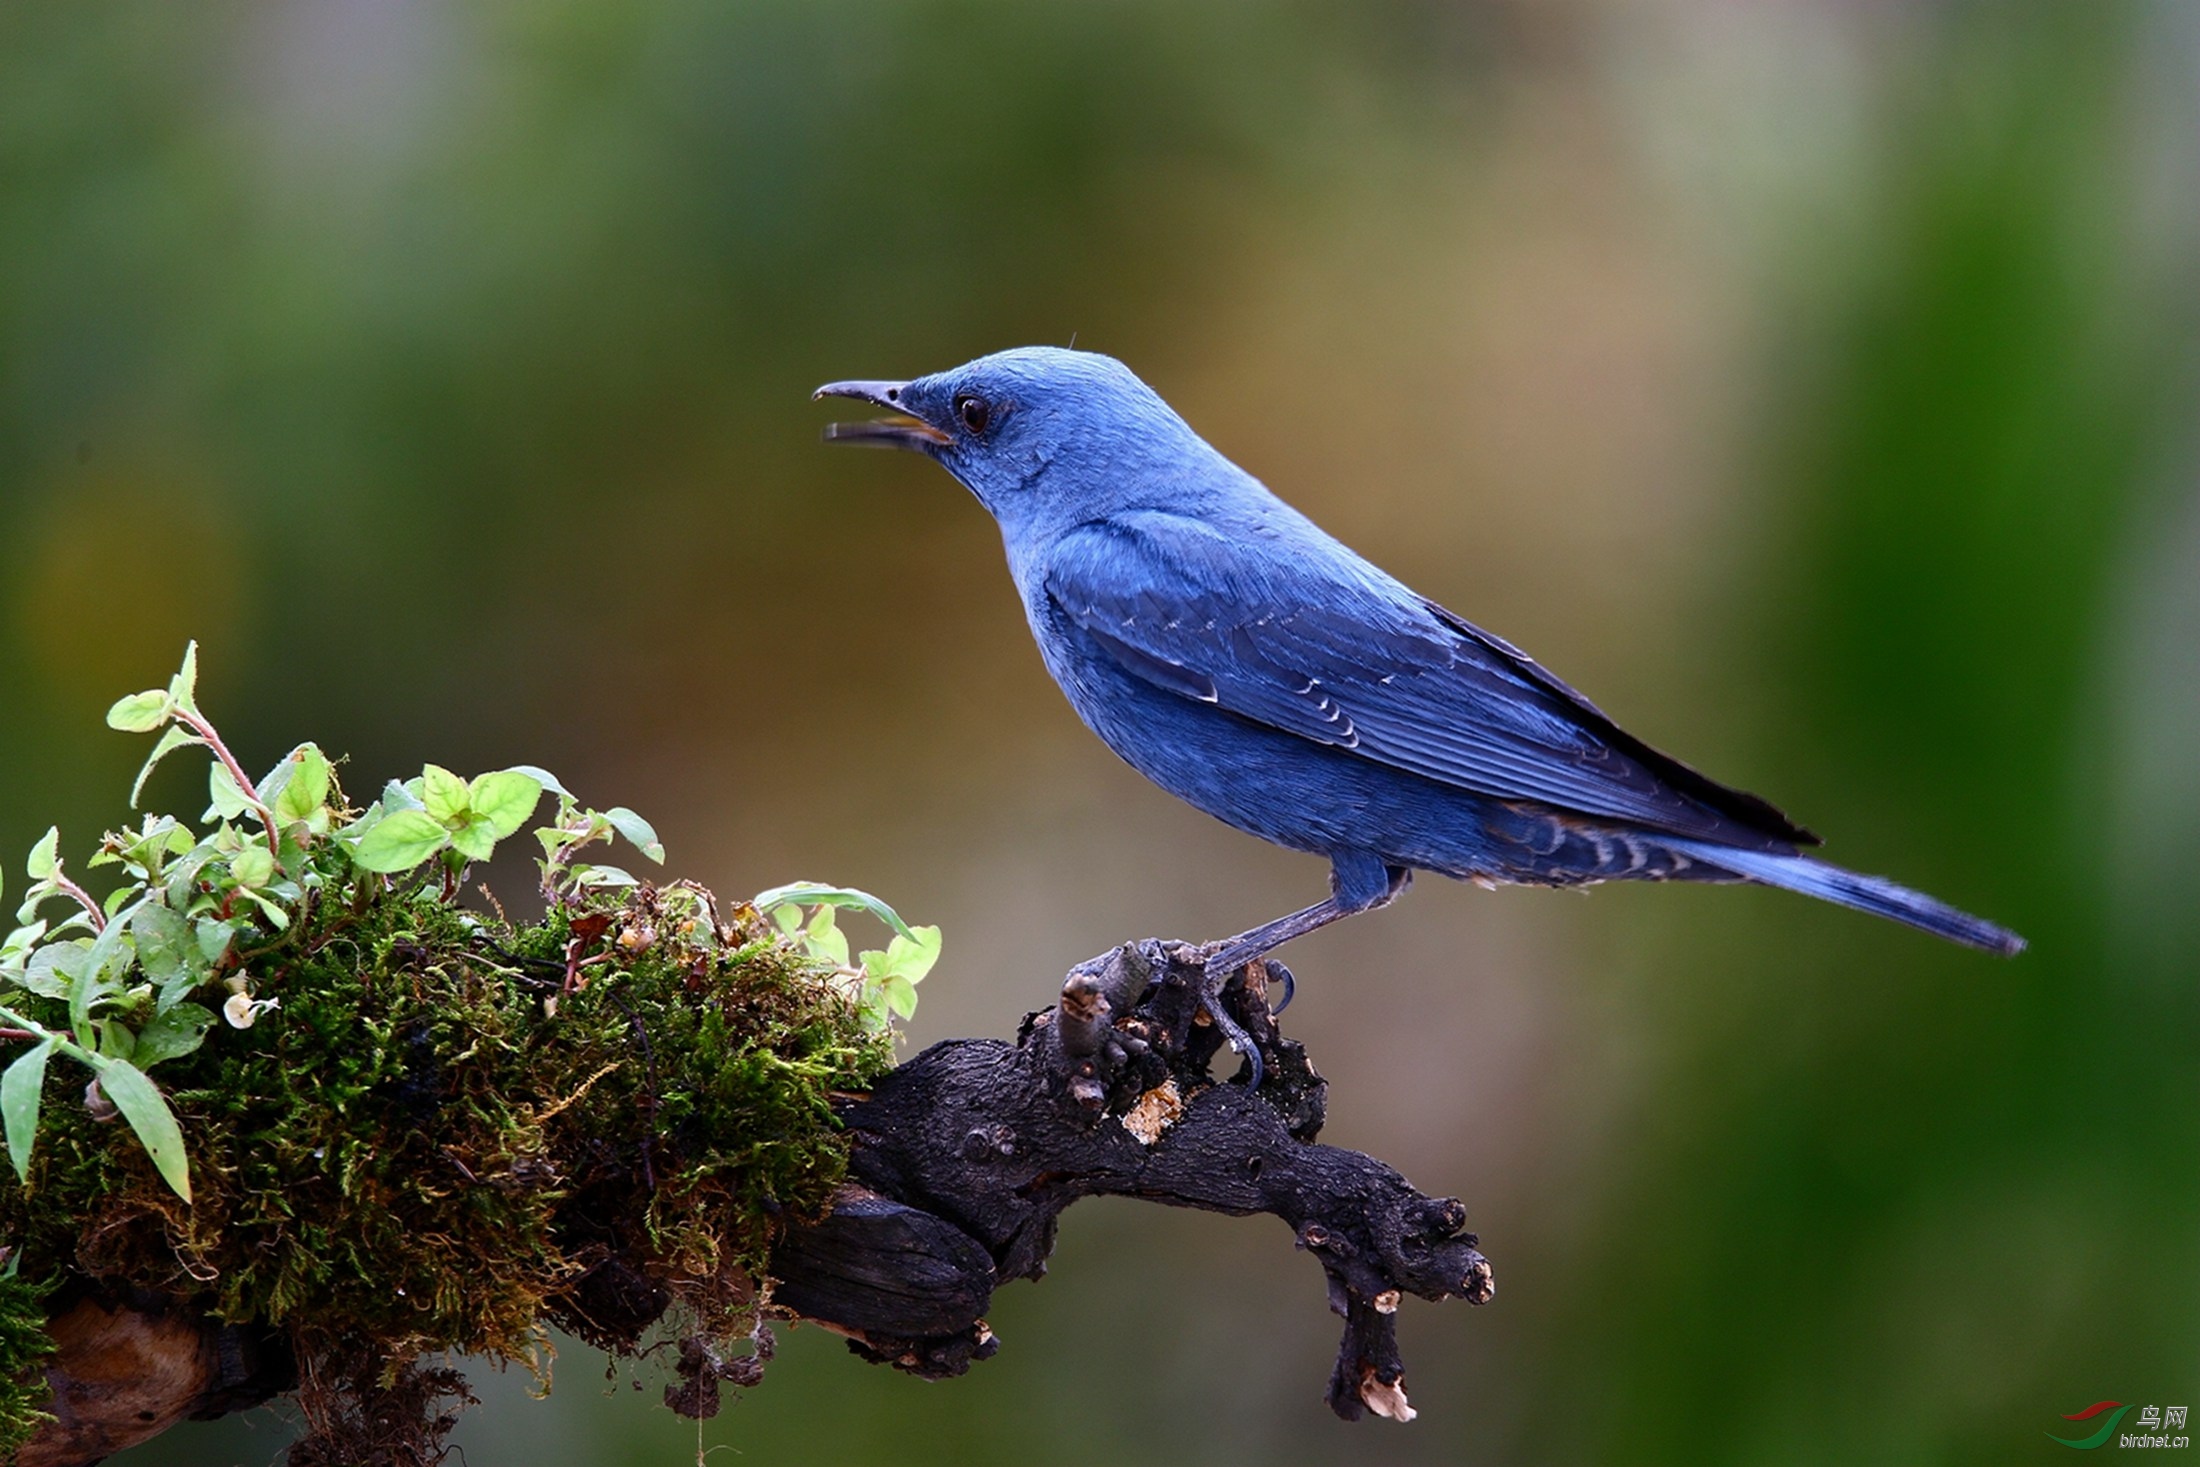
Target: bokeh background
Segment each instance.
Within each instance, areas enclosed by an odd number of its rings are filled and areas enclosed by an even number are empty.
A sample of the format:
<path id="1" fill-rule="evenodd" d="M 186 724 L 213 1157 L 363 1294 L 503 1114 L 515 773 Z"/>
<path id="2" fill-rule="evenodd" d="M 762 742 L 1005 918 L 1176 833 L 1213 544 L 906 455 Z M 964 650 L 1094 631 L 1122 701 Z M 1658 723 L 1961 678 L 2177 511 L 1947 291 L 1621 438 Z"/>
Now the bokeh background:
<path id="1" fill-rule="evenodd" d="M 948 934 L 910 1038 L 1009 1032 L 1071 962 L 1135 934 L 1219 936 L 1315 898 L 1323 868 L 1231 833 L 1147 787 L 1077 726 L 1031 650 L 988 520 L 921 460 L 821 448 L 815 382 L 925 372 L 1007 344 L 1069 341 L 1122 355 L 1225 451 L 1415 586 L 1527 646 L 1649 738 L 1788 807 L 1850 864 L 1897 875 L 2025 931 L 2034 950 L 2006 964 L 1776 892 L 1640 888 L 1494 895 L 1426 879 L 1402 905 L 1303 943 L 1291 1025 L 1333 1084 L 1330 1132 L 1467 1201 L 1501 1285 L 1495 1305 L 1405 1311 L 1415 1424 L 1342 1426 L 1319 1403 L 1335 1330 L 1283 1227 L 1098 1202 L 1069 1213 L 1052 1277 L 996 1299 L 1003 1354 L 959 1382 L 927 1385 L 859 1364 L 815 1329 L 787 1334 L 768 1380 L 699 1433 L 571 1344 L 546 1402 L 508 1373 L 459 1432 L 468 1463 L 847 1462 L 1996 1462 L 2053 1459 L 2060 1415 L 2101 1399 L 2199 1405 L 2200 553 L 2200 10 L 2189 5 L 1530 0 L 1403 4 L 330 3 L 7 7 L 0 38 L 0 847 L 18 853 L 57 818 L 79 854 L 116 817 L 141 748 L 99 717 L 201 640 L 204 702 L 259 765 L 306 736 L 349 754 L 359 788 L 432 759 L 465 769 L 543 762 L 586 797 L 653 815 L 681 872 L 736 894 L 800 876 L 868 886 Z M 290 1431 L 271 1413 L 179 1430 L 118 1463 L 269 1463 Z M 190 807 L 196 778 L 175 761 L 153 797 Z"/>

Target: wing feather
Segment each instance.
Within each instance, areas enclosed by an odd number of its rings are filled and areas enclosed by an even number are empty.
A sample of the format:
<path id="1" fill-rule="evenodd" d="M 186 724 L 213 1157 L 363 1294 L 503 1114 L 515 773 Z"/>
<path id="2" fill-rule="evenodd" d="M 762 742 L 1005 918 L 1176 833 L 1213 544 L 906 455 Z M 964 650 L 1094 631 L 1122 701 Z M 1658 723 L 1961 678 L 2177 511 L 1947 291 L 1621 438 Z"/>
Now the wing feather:
<path id="1" fill-rule="evenodd" d="M 1044 576 L 1045 595 L 1101 654 L 1152 686 L 1432 780 L 1503 799 L 1522 799 L 1680 835 L 1774 851 L 1816 840 L 1762 799 L 1717 783 L 1622 731 L 1588 700 L 1507 643 L 1419 597 L 1337 546 L 1336 557 L 1291 556 L 1255 539 L 1231 539 L 1196 520 L 1142 511 L 1083 526 L 1060 542 Z"/>

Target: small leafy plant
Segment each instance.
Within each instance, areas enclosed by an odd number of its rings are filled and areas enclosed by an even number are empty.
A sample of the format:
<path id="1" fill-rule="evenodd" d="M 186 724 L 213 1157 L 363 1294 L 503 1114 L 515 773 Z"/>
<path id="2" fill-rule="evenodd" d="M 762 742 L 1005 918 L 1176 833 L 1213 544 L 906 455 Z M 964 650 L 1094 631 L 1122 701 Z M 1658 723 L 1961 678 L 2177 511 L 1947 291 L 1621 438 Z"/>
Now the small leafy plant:
<path id="1" fill-rule="evenodd" d="M 905 1020 L 913 1015 L 917 1001 L 915 989 L 936 963 L 943 944 L 938 926 L 910 927 L 891 907 L 865 891 L 813 883 L 793 883 L 757 895 L 753 905 L 769 914 L 781 932 L 811 957 L 830 964 L 854 987 L 858 1008 L 867 1023 L 884 1030 L 894 1018 Z M 885 951 L 862 951 L 851 966 L 848 937 L 836 926 L 836 908 L 866 911 L 889 927 L 894 933 Z M 806 919 L 802 908 L 813 908 Z"/>
<path id="2" fill-rule="evenodd" d="M 376 904 L 428 886 L 450 901 L 470 868 L 528 825 L 546 792 L 556 798 L 555 816 L 536 828 L 542 894 L 553 909 L 593 893 L 643 884 L 623 868 L 582 856 L 616 837 L 659 864 L 665 851 L 650 823 L 628 807 L 587 808 L 549 771 L 526 764 L 466 778 L 432 763 L 411 779 L 390 781 L 362 812 L 347 805 L 330 758 L 314 743 L 302 743 L 253 781 L 196 703 L 196 643 L 169 684 L 119 699 L 106 716 L 112 729 L 160 735 L 131 789 L 134 808 L 152 771 L 177 751 L 196 747 L 211 755 L 203 832 L 168 814 L 108 834 L 87 866 L 117 869 L 122 880 L 98 899 L 64 867 L 58 829 L 49 829 L 29 853 L 29 887 L 0 951 L 0 1036 L 30 1043 L 0 1073 L 0 1120 L 17 1179 L 28 1181 L 49 1065 L 55 1054 L 90 1071 L 87 1104 L 120 1116 L 138 1137 L 161 1178 L 187 1203 L 192 1195 L 183 1137 L 169 1102 L 148 1071 L 196 1051 L 218 1022 L 210 993 L 221 993 L 218 1019 L 243 1030 L 280 1005 L 280 996 L 255 991 L 254 976 L 272 955 L 322 946 Z M 834 970 L 867 1028 L 882 1032 L 915 1011 L 915 986 L 938 960 L 939 929 L 910 926 L 878 898 L 850 889 L 800 882 L 764 893 L 752 905 L 772 914 L 789 947 Z M 847 938 L 833 923 L 836 908 L 866 910 L 893 929 L 889 947 L 850 959 Z M 700 922 L 706 904 L 676 889 Z"/>
<path id="3" fill-rule="evenodd" d="M 307 1435 L 289 1454 L 298 1463 L 439 1459 L 459 1375 L 421 1362 L 435 1352 L 481 1354 L 543 1370 L 543 1329 L 553 1324 L 624 1358 L 643 1359 L 680 1331 L 674 1410 L 708 1415 L 721 1379 L 754 1380 L 768 1351 L 771 1247 L 791 1222 L 825 1216 L 846 1173 L 849 1143 L 837 1107 L 891 1066 L 894 1016 L 907 1017 L 941 940 L 864 892 L 805 882 L 725 905 L 693 881 L 652 882 L 603 859 L 618 841 L 661 863 L 657 833 L 631 808 L 586 806 L 548 771 L 526 764 L 467 777 L 432 764 L 355 809 L 322 748 L 302 743 L 254 780 L 197 704 L 195 646 L 169 683 L 116 702 L 107 722 L 156 739 L 131 801 L 160 762 L 188 749 L 208 756 L 208 807 L 192 821 L 154 813 L 104 837 L 83 871 L 116 879 L 102 896 L 65 861 L 58 830 L 36 842 L 17 924 L 0 943 L 0 1046 L 21 1045 L 0 1069 L 0 1118 L 12 1167 L 0 1175 L 0 1461 L 36 1430 L 47 1401 L 45 1299 L 72 1280 L 110 1296 L 149 1293 L 180 1314 L 279 1332 L 297 1366 Z M 469 871 L 531 830 L 544 911 L 525 923 L 462 904 Z M 865 910 L 892 930 L 887 947 L 851 958 L 836 913 Z M 81 1105 L 54 1082 L 62 1066 L 89 1076 Z M 606 1295 L 600 1275 L 632 1282 Z"/>

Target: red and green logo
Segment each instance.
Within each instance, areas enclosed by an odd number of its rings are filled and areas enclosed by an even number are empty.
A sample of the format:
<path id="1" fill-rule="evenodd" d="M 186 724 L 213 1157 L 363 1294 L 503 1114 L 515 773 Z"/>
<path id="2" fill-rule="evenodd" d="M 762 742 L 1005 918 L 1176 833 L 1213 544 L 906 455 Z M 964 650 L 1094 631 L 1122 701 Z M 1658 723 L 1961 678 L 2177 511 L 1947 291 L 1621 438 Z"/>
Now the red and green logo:
<path id="1" fill-rule="evenodd" d="M 2064 1420 L 2082 1422 L 2110 1413 L 2098 1428 L 2089 1435 L 2074 1439 L 2060 1437 L 2048 1432 L 2050 1439 L 2073 1449 L 2090 1450 L 2104 1446 L 2115 1433 L 2124 1415 L 2133 1409 L 2133 1405 L 2104 1400 L 2076 1413 L 2065 1414 Z"/>

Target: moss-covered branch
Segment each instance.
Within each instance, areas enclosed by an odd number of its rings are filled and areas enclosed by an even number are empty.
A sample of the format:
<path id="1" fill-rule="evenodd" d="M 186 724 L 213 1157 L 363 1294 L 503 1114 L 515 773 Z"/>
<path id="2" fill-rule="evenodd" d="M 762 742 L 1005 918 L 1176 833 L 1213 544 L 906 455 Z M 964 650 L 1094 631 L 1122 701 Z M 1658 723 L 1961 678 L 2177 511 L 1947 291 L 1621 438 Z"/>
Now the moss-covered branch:
<path id="1" fill-rule="evenodd" d="M 342 1088 L 341 1165 L 288 1145 L 269 1148 L 288 1163 L 228 1158 L 216 1205 L 229 1235 L 210 1248 L 129 1150 L 109 1159 L 138 1177 L 104 1213 L 37 1245 L 103 1261 L 66 1287 L 49 1375 L 60 1417 L 21 1459 L 28 1464 L 86 1463 L 189 1414 L 220 1414 L 296 1389 L 312 1430 L 290 1461 L 428 1463 L 468 1394 L 456 1374 L 420 1365 L 424 1350 L 462 1348 L 528 1361 L 542 1324 L 556 1324 L 620 1356 L 676 1341 L 669 1407 L 694 1417 L 715 1414 L 722 1385 L 756 1385 L 770 1353 L 770 1318 L 807 1318 L 841 1331 L 862 1358 L 931 1377 L 958 1375 L 998 1348 L 983 1316 L 999 1283 L 1043 1274 L 1061 1210 L 1084 1196 L 1119 1195 L 1234 1214 L 1276 1214 L 1321 1267 L 1345 1331 L 1326 1395 L 1339 1416 L 1411 1418 L 1394 1321 L 1403 1295 L 1488 1302 L 1494 1279 L 1456 1200 L 1426 1197 L 1379 1160 L 1316 1143 L 1327 1087 L 1266 1010 L 1266 968 L 1243 974 L 1224 998 L 1264 1050 L 1267 1076 L 1259 1093 L 1209 1074 L 1218 1036 L 1197 1014 L 1198 954 L 1175 944 L 1128 945 L 1070 974 L 1061 1005 L 1027 1018 L 1016 1041 L 958 1040 L 935 1046 L 861 1090 L 826 1094 L 802 1051 L 833 1025 L 805 1002 L 803 977 L 756 948 L 707 979 L 623 951 L 549 1014 L 555 959 L 511 951 L 407 949 L 411 932 L 379 948 L 396 966 L 345 976 L 312 1034 L 349 1004 L 379 1016 L 392 989 L 406 1020 L 369 1017 L 371 1059 L 312 1052 L 322 1066 L 380 1079 Z M 646 888 L 628 897 L 628 924 L 653 921 L 662 901 Z M 558 951 L 549 927 L 520 934 L 521 950 Z M 219 1281 L 258 1270 L 263 1283 L 233 1296 Z M 428 974 L 475 971 L 458 995 Z M 511 1006 L 465 1007 L 506 985 Z M 292 1116 L 328 1118 L 313 1102 L 290 1101 Z M 732 1040 L 730 1023 L 779 1039 Z M 658 1063 L 666 1044 L 696 1057 Z M 455 1005 L 434 1023 L 420 1009 Z"/>
<path id="2" fill-rule="evenodd" d="M 956 1040 L 893 1068 L 891 1019 L 906 1015 L 941 943 L 862 892 L 804 884 L 725 904 L 692 882 L 648 883 L 594 861 L 591 846 L 618 836 L 657 860 L 656 834 L 631 810 L 591 810 L 531 765 L 463 779 L 434 765 L 356 810 L 318 747 L 303 744 L 254 783 L 196 705 L 190 658 L 175 682 L 116 704 L 116 727 L 161 735 L 150 762 L 197 745 L 211 753 L 205 830 L 162 815 L 109 835 L 91 861 L 120 877 L 103 897 L 69 874 L 54 832 L 31 853 L 29 894 L 0 952 L 0 1116 L 12 1169 L 0 1175 L 0 1456 L 33 1467 L 92 1462 L 191 1415 L 219 1414 L 293 1392 L 308 1426 L 292 1465 L 439 1462 L 466 1382 L 427 1357 L 455 1351 L 539 1366 L 552 1326 L 624 1357 L 671 1345 L 673 1410 L 710 1416 L 724 1387 L 761 1378 L 775 1318 L 809 1317 L 842 1331 L 863 1356 L 931 1376 L 958 1374 L 995 1347 L 981 1316 L 998 1282 L 1040 1274 L 1063 1207 L 1099 1193 L 1285 1219 L 1324 1269 L 1347 1332 L 1329 1397 L 1339 1414 L 1409 1416 L 1392 1322 L 1401 1294 L 1486 1300 L 1491 1279 L 1456 1202 L 1426 1198 L 1372 1158 L 1316 1145 L 1326 1087 L 1269 1016 L 1257 964 L 1224 997 L 1268 1060 L 1260 1092 L 1210 1075 L 1218 1035 L 1197 1008 L 1198 953 L 1157 943 L 1128 947 L 1072 971 L 1059 1006 L 1027 1019 L 1016 1042 Z M 467 876 L 546 799 L 538 919 L 512 922 L 491 896 L 468 901 Z M 867 909 L 895 930 L 886 949 L 851 956 L 834 913 Z"/>
<path id="3" fill-rule="evenodd" d="M 319 1436 L 340 1438 L 388 1419 L 357 1404 L 406 1380 L 424 1353 L 463 1350 L 532 1364 L 549 1324 L 627 1351 L 673 1305 L 680 1329 L 726 1351 L 758 1330 L 768 1250 L 787 1220 L 823 1214 L 845 1172 L 847 1145 L 831 1101 L 885 1069 L 886 1040 L 861 1022 L 845 991 L 751 911 L 703 939 L 679 935 L 699 903 L 692 890 L 637 887 L 511 931 L 419 894 L 372 908 L 266 985 L 282 1008 L 162 1068 L 167 1095 L 187 1140 L 195 1188 L 188 1204 L 167 1187 L 123 1126 L 65 1095 L 52 1096 L 26 1184 L 0 1186 L 0 1235 L 13 1239 L 23 1275 L 59 1282 L 55 1308 L 157 1297 L 166 1311 L 270 1332 L 299 1378 L 306 1417 Z M 332 1440 L 317 1449 L 330 1461 L 380 1460 L 394 1444 Z M 569 988 L 568 965 L 601 957 Z M 425 1422 L 414 1456 L 434 1460 Z"/>

